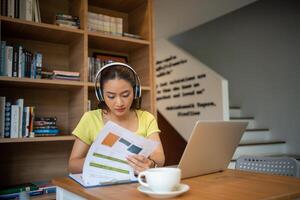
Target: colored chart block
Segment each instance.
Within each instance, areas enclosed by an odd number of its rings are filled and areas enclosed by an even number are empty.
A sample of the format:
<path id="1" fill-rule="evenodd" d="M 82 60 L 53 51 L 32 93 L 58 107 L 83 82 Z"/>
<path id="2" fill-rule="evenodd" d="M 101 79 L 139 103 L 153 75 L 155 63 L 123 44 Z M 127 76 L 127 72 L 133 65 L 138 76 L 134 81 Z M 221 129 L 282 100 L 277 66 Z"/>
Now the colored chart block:
<path id="1" fill-rule="evenodd" d="M 131 145 L 127 150 L 135 154 L 139 154 L 142 149 L 142 148 L 139 147 L 135 145 Z"/>
<path id="2" fill-rule="evenodd" d="M 120 138 L 119 142 L 125 144 L 126 146 L 130 146 L 132 144 L 130 142 L 122 138 Z"/>
<path id="3" fill-rule="evenodd" d="M 105 139 L 103 140 L 102 144 L 107 146 L 112 147 L 115 143 L 120 137 L 112 133 L 109 133 Z"/>

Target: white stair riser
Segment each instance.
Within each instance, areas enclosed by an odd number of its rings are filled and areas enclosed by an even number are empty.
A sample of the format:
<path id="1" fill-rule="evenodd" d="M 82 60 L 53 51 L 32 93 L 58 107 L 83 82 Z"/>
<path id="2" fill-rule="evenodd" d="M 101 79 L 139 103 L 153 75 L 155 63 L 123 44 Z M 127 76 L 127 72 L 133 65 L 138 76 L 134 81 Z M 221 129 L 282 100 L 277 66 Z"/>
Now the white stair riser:
<path id="1" fill-rule="evenodd" d="M 257 142 L 264 142 L 269 141 L 270 137 L 270 131 L 251 131 L 247 132 L 246 130 L 243 135 L 241 140 L 240 143 Z"/>
<path id="2" fill-rule="evenodd" d="M 253 129 L 257 128 L 256 125 L 256 121 L 254 120 L 249 120 L 239 119 L 235 119 L 230 121 L 243 122 L 248 122 L 247 130 L 248 129 Z"/>
<path id="3" fill-rule="evenodd" d="M 232 159 L 236 159 L 241 156 L 244 155 L 252 155 L 265 156 L 275 154 L 284 154 L 286 149 L 285 144 L 270 144 L 266 145 L 259 145 L 243 146 L 239 146 L 236 150 L 234 154 Z"/>
<path id="4" fill-rule="evenodd" d="M 242 114 L 241 109 L 230 109 L 230 117 L 242 117 Z"/>

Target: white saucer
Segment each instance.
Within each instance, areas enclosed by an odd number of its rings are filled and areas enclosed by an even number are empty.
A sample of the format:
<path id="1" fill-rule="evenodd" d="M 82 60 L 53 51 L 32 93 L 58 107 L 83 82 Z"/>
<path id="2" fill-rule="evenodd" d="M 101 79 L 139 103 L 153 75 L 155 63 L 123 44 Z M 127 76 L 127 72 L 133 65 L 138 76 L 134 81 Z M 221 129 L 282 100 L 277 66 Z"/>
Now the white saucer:
<path id="1" fill-rule="evenodd" d="M 149 188 L 143 186 L 141 185 L 136 188 L 141 192 L 155 198 L 169 198 L 177 196 L 189 190 L 189 186 L 185 184 L 181 184 L 177 186 L 176 190 L 168 192 L 154 192 Z"/>

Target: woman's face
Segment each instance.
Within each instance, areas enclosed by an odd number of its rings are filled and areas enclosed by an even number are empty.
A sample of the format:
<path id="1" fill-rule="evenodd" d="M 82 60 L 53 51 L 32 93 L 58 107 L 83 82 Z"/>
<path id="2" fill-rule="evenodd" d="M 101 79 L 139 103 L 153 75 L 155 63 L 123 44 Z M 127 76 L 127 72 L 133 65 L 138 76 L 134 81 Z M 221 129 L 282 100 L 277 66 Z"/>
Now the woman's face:
<path id="1" fill-rule="evenodd" d="M 133 89 L 131 85 L 127 80 L 121 79 L 112 79 L 114 80 L 109 80 L 104 83 L 103 88 L 104 100 L 110 112 L 116 116 L 121 117 L 129 113 L 130 109 L 131 106 L 134 98 Z"/>

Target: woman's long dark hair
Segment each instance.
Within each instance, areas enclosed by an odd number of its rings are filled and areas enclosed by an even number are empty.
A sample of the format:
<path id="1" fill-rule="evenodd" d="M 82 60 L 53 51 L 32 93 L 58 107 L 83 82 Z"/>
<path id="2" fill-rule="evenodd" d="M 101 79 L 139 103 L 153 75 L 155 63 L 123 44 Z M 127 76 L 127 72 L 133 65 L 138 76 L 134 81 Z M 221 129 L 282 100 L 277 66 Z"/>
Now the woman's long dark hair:
<path id="1" fill-rule="evenodd" d="M 103 97 L 104 99 L 103 88 L 104 84 L 109 80 L 120 79 L 124 80 L 128 82 L 129 82 L 133 89 L 133 95 L 135 95 L 136 91 L 135 92 L 137 81 L 135 75 L 133 71 L 127 67 L 120 65 L 116 65 L 109 67 L 101 72 L 100 83 L 100 89 Z M 141 97 L 136 97 L 138 98 L 134 98 L 130 108 L 133 109 L 140 109 L 141 107 Z M 106 101 L 100 101 L 98 105 L 99 108 L 101 109 L 108 110 L 108 108 L 105 102 Z"/>

